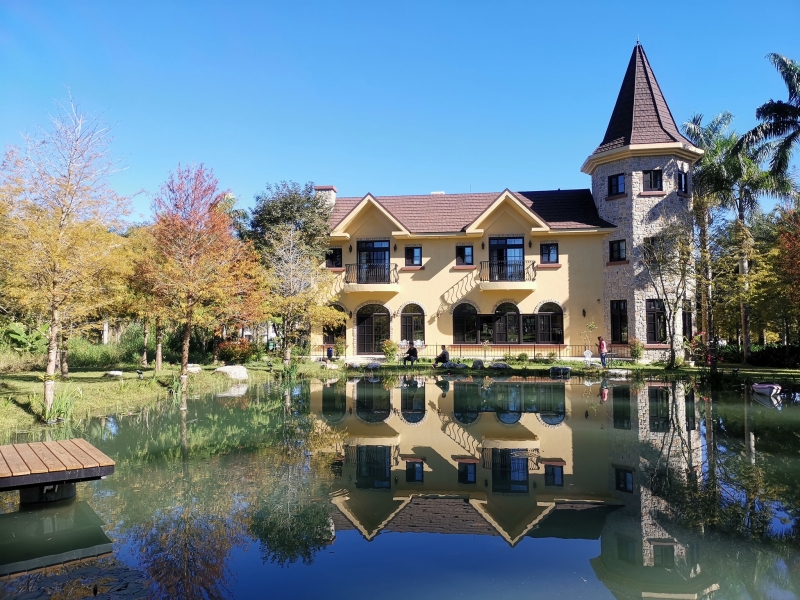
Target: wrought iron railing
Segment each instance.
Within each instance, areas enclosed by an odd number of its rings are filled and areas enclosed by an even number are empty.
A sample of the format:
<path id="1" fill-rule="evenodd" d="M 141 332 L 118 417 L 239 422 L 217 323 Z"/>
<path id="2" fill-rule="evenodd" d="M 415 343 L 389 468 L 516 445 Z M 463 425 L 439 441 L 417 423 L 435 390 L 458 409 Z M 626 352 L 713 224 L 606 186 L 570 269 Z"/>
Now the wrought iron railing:
<path id="1" fill-rule="evenodd" d="M 536 277 L 536 261 L 511 260 L 509 261 L 481 261 L 479 279 L 483 282 L 493 282 L 506 281 L 511 282 L 534 281 Z"/>
<path id="2" fill-rule="evenodd" d="M 358 284 L 389 284 L 398 283 L 398 272 L 397 265 L 393 263 L 365 263 L 361 264 L 349 264 L 345 265 L 345 283 Z"/>
<path id="3" fill-rule="evenodd" d="M 599 354 L 595 345 L 571 345 L 548 343 L 532 343 L 468 344 L 446 344 L 452 360 L 456 361 L 479 358 L 483 360 L 492 359 L 503 359 L 510 356 L 517 357 L 521 354 L 526 354 L 529 361 L 569 358 L 582 359 L 586 350 L 591 350 L 595 361 L 599 361 Z M 433 359 L 441 352 L 440 343 L 434 340 L 417 347 L 419 358 Z M 609 347 L 610 354 L 609 359 L 630 359 L 630 347 L 626 344 L 620 345 L 614 344 Z M 326 355 L 328 345 L 314 345 L 310 350 L 311 356 L 322 357 Z"/>

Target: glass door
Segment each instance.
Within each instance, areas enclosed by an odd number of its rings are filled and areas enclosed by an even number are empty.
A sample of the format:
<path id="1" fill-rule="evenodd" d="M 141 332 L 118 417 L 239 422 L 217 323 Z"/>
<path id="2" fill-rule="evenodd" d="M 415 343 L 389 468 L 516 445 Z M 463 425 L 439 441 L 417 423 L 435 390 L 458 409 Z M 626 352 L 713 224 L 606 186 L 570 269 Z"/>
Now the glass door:
<path id="1" fill-rule="evenodd" d="M 358 265 L 358 283 L 389 283 L 389 240 L 379 240 L 375 241 L 357 241 Z"/>

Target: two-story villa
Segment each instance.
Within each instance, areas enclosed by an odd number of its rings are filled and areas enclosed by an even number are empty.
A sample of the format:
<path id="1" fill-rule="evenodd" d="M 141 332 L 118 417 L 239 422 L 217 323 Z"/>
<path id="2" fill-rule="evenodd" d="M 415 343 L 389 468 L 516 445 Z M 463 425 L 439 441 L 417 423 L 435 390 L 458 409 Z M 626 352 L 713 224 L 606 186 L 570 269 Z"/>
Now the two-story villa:
<path id="1" fill-rule="evenodd" d="M 424 355 L 433 355 L 441 343 L 450 346 L 453 357 L 489 357 L 507 354 L 579 356 L 602 335 L 624 356 L 632 337 L 644 342 L 653 359 L 666 349 L 665 307 L 642 273 L 641 250 L 646 239 L 657 237 L 667 217 L 691 218 L 691 166 L 703 153 L 680 134 L 641 45 L 635 45 L 603 142 L 583 163 L 582 171 L 592 177 L 591 190 L 512 191 L 460 194 L 434 192 L 428 195 L 337 197 L 335 186 L 316 187 L 333 205 L 328 268 L 340 274 L 337 304 L 348 317 L 342 329 L 319 332 L 313 341 L 315 354 L 320 354 L 339 337 L 345 337 L 347 356 L 379 354 L 382 340 L 391 339 L 403 345 L 412 340 L 425 345 Z M 687 296 L 683 314 L 674 314 L 678 332 L 691 333 L 692 298 Z M 597 323 L 598 329 L 588 336 L 588 323 Z"/>

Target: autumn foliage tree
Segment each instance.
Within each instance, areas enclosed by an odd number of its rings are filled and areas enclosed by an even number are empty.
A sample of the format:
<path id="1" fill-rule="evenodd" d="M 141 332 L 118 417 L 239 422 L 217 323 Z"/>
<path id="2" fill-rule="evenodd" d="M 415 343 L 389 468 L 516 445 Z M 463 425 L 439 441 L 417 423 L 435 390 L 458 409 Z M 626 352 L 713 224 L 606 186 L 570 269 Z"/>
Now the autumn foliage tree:
<path id="1" fill-rule="evenodd" d="M 182 390 L 186 391 L 191 331 L 194 324 L 210 324 L 220 317 L 229 318 L 232 311 L 243 320 L 258 320 L 263 302 L 262 268 L 251 246 L 236 237 L 229 211 L 225 210 L 225 193 L 218 191 L 218 183 L 211 171 L 202 165 L 182 168 L 180 164 L 163 185 L 152 206 L 156 220 L 150 229 L 153 251 L 137 265 L 137 276 L 158 300 L 171 318 L 183 327 L 181 368 Z"/>
<path id="2" fill-rule="evenodd" d="M 27 137 L 25 149 L 10 148 L 3 165 L 3 210 L 6 214 L 0 238 L 0 270 L 4 297 L 26 312 L 43 316 L 49 323 L 48 346 L 44 391 L 45 410 L 48 414 L 53 404 L 58 351 L 64 312 L 88 314 L 105 304 L 127 267 L 123 251 L 125 240 L 119 233 L 119 219 L 127 210 L 127 199 L 117 195 L 109 185 L 109 178 L 117 166 L 109 154 L 109 129 L 99 120 L 84 115 L 71 100 L 61 105 L 49 128 L 39 130 L 36 135 Z"/>

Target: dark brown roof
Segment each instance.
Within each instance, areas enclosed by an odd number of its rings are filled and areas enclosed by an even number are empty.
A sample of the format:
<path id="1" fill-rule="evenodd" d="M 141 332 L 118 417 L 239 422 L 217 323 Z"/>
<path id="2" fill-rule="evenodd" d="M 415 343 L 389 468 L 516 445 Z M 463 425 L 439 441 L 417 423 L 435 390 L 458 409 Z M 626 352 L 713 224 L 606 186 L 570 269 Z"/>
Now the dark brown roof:
<path id="1" fill-rule="evenodd" d="M 413 233 L 439 233 L 464 231 L 475 220 L 500 196 L 502 192 L 486 193 L 414 195 L 406 196 L 372 196 L 377 202 L 409 231 Z M 512 192 L 519 201 L 554 229 L 610 227 L 616 226 L 599 217 L 589 189 L 527 192 Z M 337 226 L 364 198 L 345 197 L 336 199 L 330 223 L 332 227 Z"/>
<path id="2" fill-rule="evenodd" d="M 645 144 L 679 142 L 690 143 L 679 131 L 654 75 L 642 46 L 637 43 L 633 51 L 604 139 L 594 153 L 598 153 L 631 144 Z"/>
<path id="3" fill-rule="evenodd" d="M 466 534 L 497 535 L 496 531 L 473 507 L 467 500 L 459 498 L 421 497 L 414 497 L 403 509 L 396 514 L 384 530 L 405 533 L 417 532 L 455 534 Z"/>

